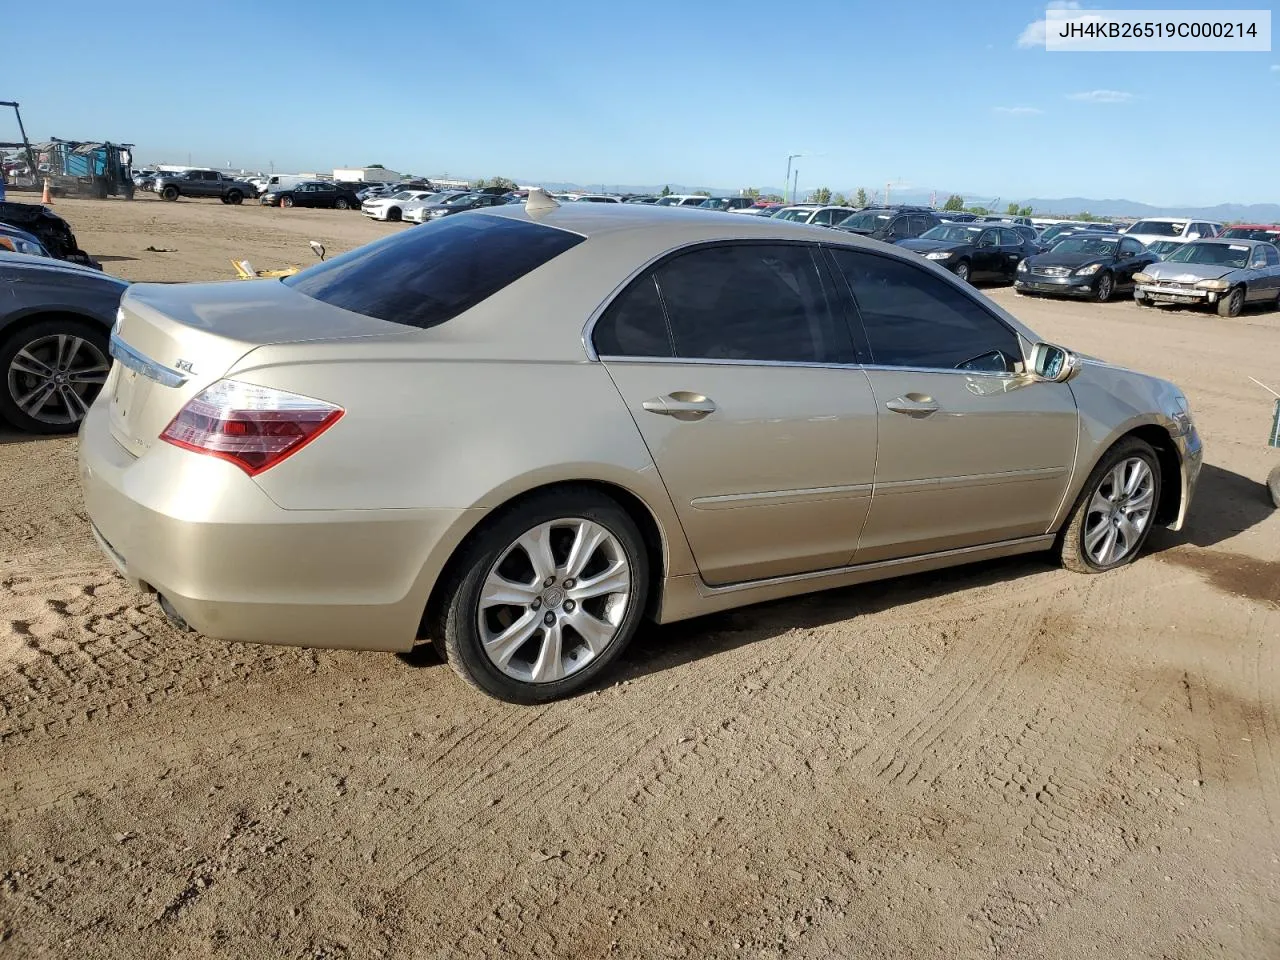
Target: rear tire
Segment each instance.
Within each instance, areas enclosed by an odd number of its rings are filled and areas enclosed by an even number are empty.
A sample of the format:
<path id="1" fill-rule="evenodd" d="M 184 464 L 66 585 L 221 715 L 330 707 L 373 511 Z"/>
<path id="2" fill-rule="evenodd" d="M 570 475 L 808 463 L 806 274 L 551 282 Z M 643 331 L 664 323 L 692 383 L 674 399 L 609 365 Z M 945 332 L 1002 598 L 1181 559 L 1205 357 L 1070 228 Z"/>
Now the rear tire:
<path id="1" fill-rule="evenodd" d="M 1231 318 L 1239 316 L 1243 308 L 1246 293 L 1245 288 L 1242 284 L 1233 289 L 1226 298 L 1219 300 L 1217 307 L 1217 314 L 1221 317 Z"/>
<path id="2" fill-rule="evenodd" d="M 346 210 L 350 209 L 350 205 L 345 198 L 338 198 L 335 202 L 335 208 L 339 210 Z"/>
<path id="3" fill-rule="evenodd" d="M 1158 458 L 1149 444 L 1137 438 L 1129 438 L 1118 443 L 1101 458 L 1085 483 L 1059 538 L 1058 551 L 1062 566 L 1074 572 L 1088 574 L 1102 573 L 1130 563 L 1138 556 L 1154 524 L 1156 510 L 1159 504 L 1162 479 Z"/>
<path id="4" fill-rule="evenodd" d="M 444 584 L 440 623 L 430 625 L 436 650 L 465 681 L 489 695 L 511 703 L 534 704 L 567 696 L 591 684 L 621 654 L 639 626 L 646 604 L 649 580 L 648 561 L 642 535 L 629 515 L 612 499 L 592 489 L 568 487 L 536 493 L 517 505 L 492 516 L 455 558 L 452 578 Z M 572 600 L 590 579 L 614 579 L 613 569 L 623 569 L 620 588 Z M 539 564 L 520 544 L 539 531 L 545 531 L 550 557 Z M 586 530 L 598 531 L 600 545 L 589 548 L 574 570 L 573 545 L 590 541 Z M 500 575 L 504 596 L 513 587 L 518 595 L 507 602 L 494 600 L 493 584 Z M 518 638 L 504 650 L 499 638 L 509 634 Z M 594 634 L 595 644 L 588 644 L 585 632 Z M 578 632 L 575 622 L 583 622 L 585 633 Z M 554 563 L 554 574 L 540 580 Z"/>
<path id="5" fill-rule="evenodd" d="M 242 203 L 244 196 L 242 192 L 238 190 L 233 190 L 228 192 L 224 201 L 232 205 L 239 205 Z"/>
<path id="6" fill-rule="evenodd" d="M 1276 467 L 1271 472 L 1268 478 L 1268 486 L 1272 501 L 1275 507 L 1280 508 L 1280 467 Z"/>

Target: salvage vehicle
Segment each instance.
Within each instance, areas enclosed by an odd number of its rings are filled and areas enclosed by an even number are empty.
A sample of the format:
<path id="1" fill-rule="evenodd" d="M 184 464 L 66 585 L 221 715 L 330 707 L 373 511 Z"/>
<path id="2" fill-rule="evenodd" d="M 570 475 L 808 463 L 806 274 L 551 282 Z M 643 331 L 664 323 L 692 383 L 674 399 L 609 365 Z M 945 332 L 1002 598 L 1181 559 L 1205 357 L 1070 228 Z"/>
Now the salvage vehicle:
<path id="1" fill-rule="evenodd" d="M 43 205 L 8 202 L 0 202 L 0 223 L 15 227 L 35 236 L 51 255 L 59 259 L 99 269 L 100 265 L 79 247 L 75 236 L 66 220 Z"/>
<path id="2" fill-rule="evenodd" d="M 1254 224 L 1256 225 L 1238 225 L 1227 228 L 1221 235 L 1222 239 L 1244 239 L 1264 241 L 1280 245 L 1280 225 L 1273 224 L 1267 225 Z"/>
<path id="3" fill-rule="evenodd" d="M 837 229 L 890 243 L 919 237 L 943 222 L 932 210 L 922 207 L 895 206 L 891 207 L 865 208 L 844 219 L 835 221 Z"/>
<path id="4" fill-rule="evenodd" d="M 438 192 L 428 189 L 420 190 L 403 190 L 386 197 L 376 198 L 364 201 L 360 209 L 364 215 L 376 220 L 396 222 L 401 220 L 407 204 L 428 200 L 436 196 Z"/>
<path id="5" fill-rule="evenodd" d="M 1014 285 L 1015 292 L 1022 294 L 1049 294 L 1087 297 L 1097 302 L 1108 302 L 1117 291 L 1132 291 L 1134 274 L 1159 261 L 1159 257 L 1133 238 L 1116 234 L 1083 232 L 1059 241 L 1051 250 L 1029 257 L 1018 264 Z"/>
<path id="6" fill-rule="evenodd" d="M 1213 239 L 1187 243 L 1164 259 L 1135 274 L 1135 300 L 1141 306 L 1211 306 L 1223 317 L 1237 317 L 1246 305 L 1261 303 L 1280 308 L 1280 251 L 1271 243 L 1262 241 Z"/>
<path id="7" fill-rule="evenodd" d="M 151 189 L 167 201 L 175 201 L 181 197 L 217 197 L 225 204 L 238 205 L 246 198 L 255 198 L 257 194 L 256 188 L 247 181 L 229 177 L 216 170 L 188 170 L 178 173 L 162 173 L 155 178 Z"/>
<path id="8" fill-rule="evenodd" d="M 996 557 L 1051 550 L 1069 570 L 1098 574 L 1134 561 L 1154 525 L 1182 527 L 1201 471 L 1202 445 L 1184 395 L 1172 384 L 1050 345 L 982 294 L 910 252 L 827 229 L 699 210 L 677 217 L 643 204 L 558 204 L 539 189 L 526 202 L 465 213 L 384 238 L 277 282 L 132 285 L 110 343 L 116 366 L 81 428 L 79 474 L 92 533 L 109 561 L 178 625 L 227 640 L 404 651 L 429 638 L 461 677 L 494 697 L 530 704 L 570 694 L 597 683 L 646 618 L 664 623 L 777 598 Z"/>
<path id="9" fill-rule="evenodd" d="M 1028 241 L 1012 227 L 979 224 L 947 224 L 943 223 L 925 232 L 917 238 L 902 240 L 896 245 L 915 252 L 949 270 L 963 281 L 983 279 L 1011 280 L 1015 278 L 1018 264 L 1024 259 L 1039 252 L 1038 244 Z"/>
<path id="10" fill-rule="evenodd" d="M 270 191 L 262 195 L 259 199 L 260 204 L 269 206 L 322 208 L 343 210 L 359 209 L 361 205 L 354 192 L 346 185 L 325 181 L 306 181 L 289 187 Z"/>
<path id="11" fill-rule="evenodd" d="M 1187 218 L 1157 217 L 1138 221 L 1121 232 L 1144 243 L 1162 239 L 1170 239 L 1186 242 L 1218 236 L 1223 230 L 1222 224 L 1216 222 L 1194 220 Z"/>
<path id="12" fill-rule="evenodd" d="M 509 201 L 504 195 L 473 192 L 459 195 L 440 201 L 438 197 L 418 205 L 407 208 L 404 214 L 404 220 L 421 223 L 476 209 L 506 205 Z"/>
<path id="13" fill-rule="evenodd" d="M 10 293 L 0 300 L 0 419 L 25 432 L 48 434 L 74 431 L 108 377 L 108 336 L 127 282 L 93 269 L 60 261 L 0 251 L 0 287 Z"/>

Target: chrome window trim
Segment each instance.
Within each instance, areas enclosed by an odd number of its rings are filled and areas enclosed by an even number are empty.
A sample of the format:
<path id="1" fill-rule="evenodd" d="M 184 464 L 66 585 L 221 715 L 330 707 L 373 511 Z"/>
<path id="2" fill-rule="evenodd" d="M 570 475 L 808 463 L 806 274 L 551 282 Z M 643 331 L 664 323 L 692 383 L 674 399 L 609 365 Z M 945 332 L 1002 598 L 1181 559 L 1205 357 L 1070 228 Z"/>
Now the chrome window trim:
<path id="1" fill-rule="evenodd" d="M 704 365 L 852 370 L 863 370 L 869 373 L 878 371 L 930 374 L 944 374 L 991 378 L 1018 379 L 1026 377 L 1027 373 L 968 370 L 949 368 L 938 368 L 883 365 L 871 363 L 817 363 L 813 362 L 673 357 L 644 357 L 613 355 L 602 355 L 595 358 L 600 363 Z"/>
<path id="2" fill-rule="evenodd" d="M 109 354 L 125 367 L 141 375 L 168 387 L 179 387 L 185 384 L 188 378 L 182 374 L 154 361 L 128 346 L 118 334 L 112 332 L 109 343 Z"/>

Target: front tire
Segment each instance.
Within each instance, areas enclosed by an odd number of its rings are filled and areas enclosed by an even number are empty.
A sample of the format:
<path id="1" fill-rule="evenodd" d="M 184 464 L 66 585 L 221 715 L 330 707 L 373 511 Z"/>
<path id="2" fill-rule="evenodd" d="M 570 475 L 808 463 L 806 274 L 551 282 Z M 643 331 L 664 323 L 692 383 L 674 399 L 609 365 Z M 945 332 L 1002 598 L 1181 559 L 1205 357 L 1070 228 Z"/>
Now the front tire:
<path id="1" fill-rule="evenodd" d="M 1268 478 L 1268 487 L 1273 504 L 1280 509 L 1280 467 L 1276 467 L 1271 472 Z"/>
<path id="2" fill-rule="evenodd" d="M 1062 565 L 1073 572 L 1089 574 L 1105 572 L 1132 562 L 1142 549 L 1153 525 L 1162 482 L 1159 460 L 1150 445 L 1135 437 L 1116 444 L 1097 464 L 1077 500 L 1059 541 L 1059 554 Z"/>
<path id="3" fill-rule="evenodd" d="M 1219 300 L 1217 307 L 1217 313 L 1220 317 L 1233 318 L 1239 316 L 1243 308 L 1245 299 L 1245 288 L 1237 285 L 1226 298 Z"/>
<path id="4" fill-rule="evenodd" d="M 1108 272 L 1104 272 L 1099 278 L 1094 287 L 1093 294 L 1094 301 L 1100 303 L 1105 303 L 1109 301 L 1114 293 L 1115 289 L 1115 284 L 1113 275 Z"/>
<path id="5" fill-rule="evenodd" d="M 966 261 L 962 260 L 953 268 L 953 272 L 960 281 L 967 283 L 970 281 L 970 264 Z"/>
<path id="6" fill-rule="evenodd" d="M 23 432 L 42 434 L 70 433 L 76 429 L 104 384 L 110 367 L 107 331 L 102 327 L 80 319 L 55 317 L 22 328 L 0 342 L 0 418 Z"/>
<path id="7" fill-rule="evenodd" d="M 386 217 L 385 219 L 391 222 L 400 222 L 402 219 L 402 212 L 400 208 L 396 207 L 391 207 L 386 213 Z"/>
<path id="8" fill-rule="evenodd" d="M 593 682 L 621 653 L 638 628 L 646 603 L 650 573 L 643 539 L 633 520 L 614 500 L 592 489 L 569 487 L 536 494 L 508 510 L 494 516 L 457 558 L 455 577 L 446 585 L 442 624 L 432 625 L 437 649 L 464 680 L 491 696 L 511 703 L 534 704 L 570 695 Z"/>
<path id="9" fill-rule="evenodd" d="M 162 198 L 167 201 L 176 201 L 179 196 L 179 192 L 177 188 L 172 186 L 166 186 L 161 193 Z"/>
<path id="10" fill-rule="evenodd" d="M 344 211 L 350 209 L 350 206 L 348 202 L 345 198 L 338 198 L 335 202 L 335 208 Z"/>

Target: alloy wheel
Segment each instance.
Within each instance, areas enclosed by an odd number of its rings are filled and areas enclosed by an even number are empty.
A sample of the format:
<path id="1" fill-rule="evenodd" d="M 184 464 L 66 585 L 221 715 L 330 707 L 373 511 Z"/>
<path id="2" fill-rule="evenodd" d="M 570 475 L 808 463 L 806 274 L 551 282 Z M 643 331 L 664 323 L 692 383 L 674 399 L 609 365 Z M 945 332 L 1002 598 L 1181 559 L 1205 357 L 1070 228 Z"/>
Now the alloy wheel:
<path id="1" fill-rule="evenodd" d="M 1117 564 L 1134 552 L 1150 522 L 1155 502 L 1155 480 L 1150 465 L 1141 457 L 1130 457 L 1118 463 L 1104 475 L 1092 495 L 1084 522 L 1083 539 L 1084 550 L 1089 560 L 1098 567 L 1107 567 Z"/>
<path id="2" fill-rule="evenodd" d="M 50 425 L 68 425 L 78 423 L 84 416 L 106 379 L 111 363 L 97 345 L 87 339 L 71 334 L 57 334 L 40 337 L 29 342 L 17 351 L 9 365 L 6 381 L 10 396 L 20 411 L 35 420 Z"/>
<path id="3" fill-rule="evenodd" d="M 1114 282 L 1110 274 L 1104 274 L 1099 280 L 1096 295 L 1099 302 L 1105 302 L 1109 300 L 1112 294 L 1114 287 Z"/>
<path id="4" fill-rule="evenodd" d="M 955 267 L 954 274 L 963 282 L 969 281 L 970 271 L 968 264 L 962 262 Z"/>
<path id="5" fill-rule="evenodd" d="M 602 654 L 616 640 L 632 595 L 632 571 L 620 539 L 601 523 L 581 518 L 566 518 L 542 523 L 525 532 L 501 554 L 488 572 L 481 587 L 477 613 L 480 641 L 489 660 L 506 676 L 528 683 L 550 683 L 574 675 Z"/>

